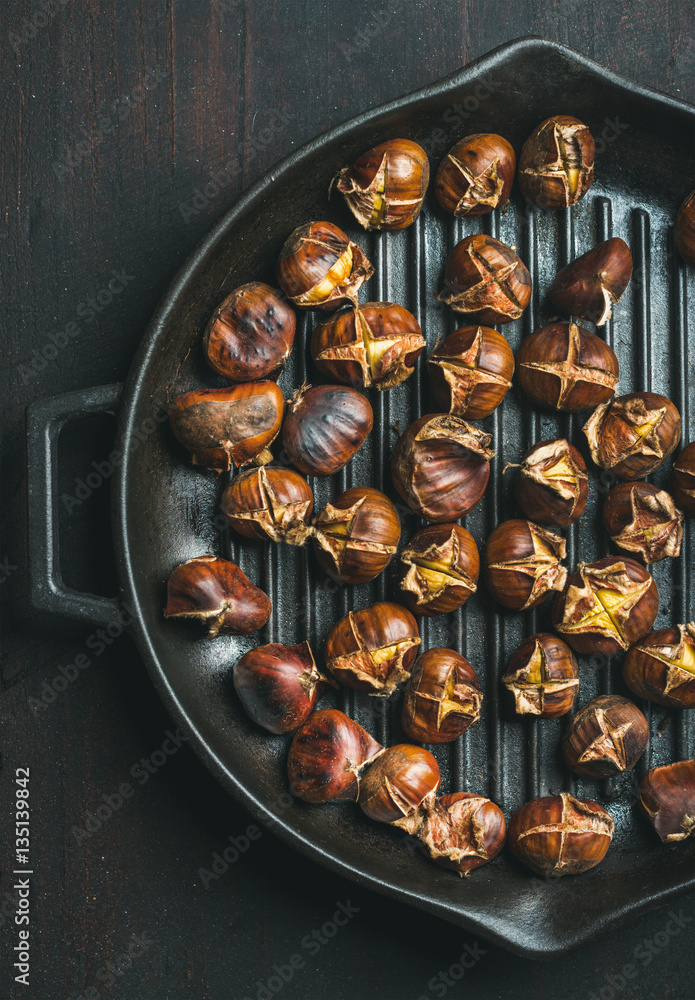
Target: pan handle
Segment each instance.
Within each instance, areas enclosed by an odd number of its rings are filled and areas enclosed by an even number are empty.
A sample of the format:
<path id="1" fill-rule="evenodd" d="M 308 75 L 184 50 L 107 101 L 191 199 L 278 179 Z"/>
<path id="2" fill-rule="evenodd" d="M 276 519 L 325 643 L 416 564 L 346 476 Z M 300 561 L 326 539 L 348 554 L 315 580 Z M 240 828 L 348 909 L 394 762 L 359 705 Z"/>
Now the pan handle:
<path id="1" fill-rule="evenodd" d="M 56 510 L 56 474 L 58 439 L 63 429 L 69 422 L 86 416 L 116 412 L 122 389 L 121 383 L 78 391 L 37 401 L 27 407 L 28 555 L 31 604 L 36 610 L 65 619 L 93 624 L 108 625 L 118 621 L 122 610 L 118 599 L 83 593 L 66 586 L 61 575 L 58 521 Z"/>

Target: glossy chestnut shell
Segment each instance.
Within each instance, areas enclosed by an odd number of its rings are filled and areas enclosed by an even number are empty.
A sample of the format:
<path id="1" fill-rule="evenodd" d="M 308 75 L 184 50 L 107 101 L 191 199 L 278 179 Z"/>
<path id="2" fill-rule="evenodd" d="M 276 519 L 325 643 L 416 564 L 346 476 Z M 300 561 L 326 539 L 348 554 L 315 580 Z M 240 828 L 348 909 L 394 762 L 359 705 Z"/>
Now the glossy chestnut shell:
<path id="1" fill-rule="evenodd" d="M 510 610 L 528 610 L 538 605 L 553 591 L 562 590 L 567 577 L 567 570 L 560 562 L 566 557 L 566 542 L 562 537 L 530 521 L 522 519 L 513 519 L 499 524 L 488 540 L 483 559 L 488 589 L 495 600 Z"/>
<path id="2" fill-rule="evenodd" d="M 338 226 L 326 221 L 318 221 L 303 225 L 294 230 L 283 246 L 277 264 L 277 278 L 279 285 L 292 303 L 300 308 L 330 310 L 346 302 L 351 302 L 356 306 L 359 288 L 373 273 L 373 267 L 359 245 L 351 240 Z"/>
<path id="3" fill-rule="evenodd" d="M 223 377 L 236 382 L 248 382 L 277 377 L 290 354 L 293 344 L 296 326 L 296 314 L 282 294 L 267 284 L 258 281 L 245 284 L 234 290 L 214 311 L 203 333 L 203 348 L 206 359 L 211 368 Z"/>
<path id="4" fill-rule="evenodd" d="M 649 739 L 649 728 L 646 718 L 634 703 L 625 698 L 615 695 L 602 695 L 590 701 L 572 718 L 565 732 L 562 745 L 564 759 L 568 767 L 577 774 L 583 777 L 598 779 L 612 778 L 633 768 L 645 750 Z"/>
<path id="5" fill-rule="evenodd" d="M 313 713 L 297 732 L 291 744 L 287 765 L 290 789 L 293 795 L 307 802 L 316 803 L 338 800 L 356 801 L 359 793 L 360 778 L 366 765 L 382 752 L 383 748 L 368 732 L 342 712 L 335 709 L 323 709 Z"/>
<path id="6" fill-rule="evenodd" d="M 628 482 L 618 484 L 609 491 L 603 511 L 604 525 L 614 544 L 619 548 L 632 554 L 648 565 L 658 562 L 668 557 L 676 558 L 680 552 L 683 530 L 683 515 L 675 506 L 669 494 L 647 482 Z"/>
<path id="7" fill-rule="evenodd" d="M 313 533 L 316 556 L 323 570 L 339 583 L 359 584 L 371 581 L 385 569 L 396 551 L 401 532 L 398 514 L 392 502 L 381 491 L 368 487 L 355 487 L 345 492 L 321 511 L 316 520 Z"/>
<path id="8" fill-rule="evenodd" d="M 207 555 L 192 558 L 176 567 L 169 578 L 167 586 L 167 602 L 164 614 L 165 618 L 195 619 L 205 624 L 210 638 L 216 637 L 220 632 L 241 635 L 250 634 L 265 625 L 270 617 L 272 606 L 269 597 L 251 582 L 237 565 L 226 560 Z"/>
<path id="9" fill-rule="evenodd" d="M 422 206 L 429 181 L 429 163 L 426 152 L 414 141 L 406 139 L 392 139 L 380 144 L 358 157 L 353 164 L 341 170 L 335 180 L 335 186 L 343 195 L 350 210 L 360 225 L 369 230 L 373 229 L 392 231 L 402 229 L 412 224 L 419 213 Z"/>
<path id="10" fill-rule="evenodd" d="M 490 800 L 474 793 L 458 792 L 437 798 L 434 806 L 427 814 L 418 833 L 422 852 L 438 864 L 466 876 L 474 869 L 494 859 L 502 851 L 506 836 L 506 826 L 504 816 L 500 808 Z"/>
<path id="11" fill-rule="evenodd" d="M 466 529 L 455 523 L 429 525 L 416 533 L 402 551 L 400 557 L 401 568 L 400 599 L 413 614 L 431 616 L 448 613 L 462 606 L 476 590 L 480 564 L 478 550 L 474 539 Z"/>
<path id="12" fill-rule="evenodd" d="M 596 866 L 606 855 L 614 833 L 614 823 L 607 811 L 597 803 L 590 800 L 576 798 L 568 793 L 564 792 L 558 795 L 542 797 L 526 803 L 514 814 L 508 829 L 508 844 L 513 854 L 539 875 L 553 877 L 582 873 Z"/>
<path id="13" fill-rule="evenodd" d="M 629 283 L 633 270 L 633 261 L 631 253 L 625 241 L 617 237 L 602 242 L 569 264 L 558 272 L 548 293 L 550 300 L 568 315 L 589 320 L 601 327 L 611 318 L 613 306 L 620 300 Z"/>
<path id="14" fill-rule="evenodd" d="M 401 682 L 407 679 L 416 656 L 420 638 L 416 620 L 405 608 L 391 602 L 378 602 L 367 608 L 350 612 L 332 628 L 325 645 L 324 655 L 326 665 L 332 676 L 345 687 L 383 696 L 389 696 Z"/>
<path id="15" fill-rule="evenodd" d="M 678 507 L 689 517 L 695 516 L 695 442 L 685 446 L 679 454 L 674 463 L 672 477 L 672 489 L 673 497 Z"/>
<path id="16" fill-rule="evenodd" d="M 623 675 L 626 683 L 632 692 L 638 696 L 665 706 L 678 709 L 695 709 L 695 621 L 684 625 L 678 625 L 650 632 L 629 649 L 623 663 Z"/>
<path id="17" fill-rule="evenodd" d="M 626 557 L 610 556 L 591 563 L 580 563 L 577 569 L 569 578 L 564 591 L 555 598 L 551 613 L 553 624 L 562 637 L 576 652 L 589 654 L 600 653 L 609 655 L 626 650 L 650 631 L 658 610 L 659 600 L 656 585 L 647 569 L 635 560 Z"/>
<path id="18" fill-rule="evenodd" d="M 590 129 L 579 120 L 569 115 L 557 115 L 543 121 L 531 134 L 524 144 L 519 162 L 518 179 L 523 196 L 542 208 L 563 209 L 575 204 L 586 194 L 594 179 L 595 144 Z"/>
<path id="19" fill-rule="evenodd" d="M 375 821 L 391 824 L 413 835 L 419 830 L 428 811 L 432 808 L 440 781 L 440 771 L 436 760 L 430 752 L 422 747 L 400 744 L 387 749 L 370 764 L 360 781 L 358 802 L 365 814 Z"/>
<path id="20" fill-rule="evenodd" d="M 224 389 L 203 389 L 191 391 L 176 398 L 169 408 L 169 420 L 176 438 L 191 454 L 193 464 L 220 471 L 228 471 L 233 465 L 242 467 L 250 463 L 265 464 L 273 458 L 268 448 L 280 431 L 284 409 L 283 393 L 273 381 L 264 381 L 238 385 Z"/>
<path id="21" fill-rule="evenodd" d="M 361 389 L 373 386 L 381 390 L 387 390 L 403 382 L 412 372 L 416 361 L 425 348 L 426 343 L 417 320 L 410 312 L 398 304 L 374 302 L 340 312 L 316 327 L 311 339 L 311 355 L 318 369 L 326 378 Z"/>
<path id="22" fill-rule="evenodd" d="M 589 487 L 586 466 L 580 453 L 564 438 L 539 442 L 527 453 L 516 476 L 514 486 L 516 499 L 523 513 L 539 524 L 566 527 L 578 521 L 584 513 Z"/>
<path id="23" fill-rule="evenodd" d="M 570 648 L 560 639 L 549 633 L 538 633 L 526 639 L 512 657 L 501 681 L 513 698 L 515 711 L 519 715 L 531 715 L 540 718 L 552 718 L 564 715 L 573 708 L 579 689 L 579 670 L 577 662 Z"/>
<path id="24" fill-rule="evenodd" d="M 599 406 L 584 426 L 583 431 L 587 438 L 592 458 L 597 465 L 611 472 L 621 480 L 641 479 L 654 472 L 677 447 L 681 434 L 681 420 L 679 412 L 672 402 L 660 394 L 640 392 L 617 397 Z"/>
<path id="25" fill-rule="evenodd" d="M 439 300 L 451 306 L 455 311 L 468 314 L 477 322 L 488 324 L 502 324 L 518 319 L 529 304 L 532 289 L 530 273 L 514 250 L 495 238 L 483 234 L 468 236 L 458 243 L 447 260 L 444 275 L 444 289 L 438 296 Z"/>
<path id="26" fill-rule="evenodd" d="M 507 205 L 516 169 L 516 155 L 510 143 L 501 136 L 491 133 L 481 133 L 467 136 L 460 140 L 451 148 L 439 167 L 435 182 L 435 193 L 437 200 L 444 210 L 456 216 L 477 216 L 490 213 L 497 207 Z"/>
<path id="27" fill-rule="evenodd" d="M 683 259 L 689 264 L 695 266 L 695 189 L 685 199 L 680 207 L 675 220 L 674 233 L 676 249 Z"/>
<path id="28" fill-rule="evenodd" d="M 643 812 L 662 841 L 666 843 L 679 842 L 689 837 L 695 828 L 695 760 L 689 759 L 652 769 L 643 777 L 639 791 L 639 803 Z"/>
<path id="29" fill-rule="evenodd" d="M 502 401 L 511 385 L 514 368 L 514 356 L 506 339 L 497 331 L 485 326 L 469 326 L 451 333 L 437 346 L 428 359 L 428 370 L 433 394 L 438 407 L 460 417 L 472 420 L 482 419 L 490 414 Z"/>
<path id="30" fill-rule="evenodd" d="M 393 453 L 391 465 L 393 483 L 400 496 L 413 511 L 428 520 L 437 523 L 453 521 L 465 515 L 478 503 L 486 489 L 490 473 L 489 462 L 495 453 L 489 447 L 492 437 L 476 427 L 452 415 L 444 414 L 425 415 L 412 423 L 398 441 Z"/>
<path id="31" fill-rule="evenodd" d="M 244 708 L 251 719 L 272 733 L 280 734 L 294 731 L 305 722 L 315 707 L 323 686 L 333 684 L 317 670 L 313 655 L 307 641 L 296 645 L 285 645 L 273 643 L 251 649 L 238 660 L 233 669 L 233 684 Z"/>
<path id="32" fill-rule="evenodd" d="M 422 743 L 440 743 L 451 742 L 463 734 L 470 726 L 479 721 L 483 696 L 479 689 L 477 677 L 471 665 L 464 657 L 452 650 L 441 647 L 433 647 L 422 654 L 417 660 L 405 689 L 402 712 L 402 728 L 409 738 Z"/>
<path id="33" fill-rule="evenodd" d="M 539 405 L 551 407 L 564 412 L 576 412 L 594 407 L 610 399 L 614 394 L 618 383 L 619 367 L 618 359 L 612 349 L 596 335 L 572 323 L 552 323 L 532 333 L 522 341 L 517 357 L 517 378 L 522 389 L 529 398 Z"/>
<path id="34" fill-rule="evenodd" d="M 328 476 L 340 470 L 359 450 L 373 427 L 373 410 L 365 396 L 353 389 L 345 386 L 320 385 L 315 387 L 304 386 L 293 396 L 287 407 L 282 436 L 284 451 L 294 466 L 307 476 Z"/>
<path id="35" fill-rule="evenodd" d="M 266 466 L 239 473 L 224 490 L 221 500 L 221 510 L 231 527 L 239 534 L 245 538 L 278 542 L 292 541 L 298 535 L 301 541 L 313 509 L 313 495 L 308 483 L 298 472 L 284 467 Z"/>

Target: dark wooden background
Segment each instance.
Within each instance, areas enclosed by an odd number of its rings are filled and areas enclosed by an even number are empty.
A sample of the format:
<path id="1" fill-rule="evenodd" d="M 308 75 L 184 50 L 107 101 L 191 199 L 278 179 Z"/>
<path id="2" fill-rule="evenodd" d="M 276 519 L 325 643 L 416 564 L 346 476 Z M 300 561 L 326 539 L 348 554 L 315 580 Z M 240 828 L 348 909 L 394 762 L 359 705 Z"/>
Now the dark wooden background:
<path id="1" fill-rule="evenodd" d="M 0 994 L 45 1000 L 86 995 L 134 1000 L 239 1000 L 267 996 L 260 986 L 300 948 L 301 938 L 330 919 L 338 901 L 350 901 L 360 912 L 279 990 L 281 998 L 392 1000 L 423 997 L 477 998 L 691 998 L 693 896 L 633 921 L 561 961 L 536 965 L 477 940 L 479 959 L 458 983 L 436 979 L 477 941 L 443 923 L 360 890 L 300 858 L 268 832 L 206 888 L 198 872 L 253 820 L 220 790 L 185 745 L 142 786 L 131 777 L 131 768 L 160 748 L 170 725 L 128 637 L 120 638 L 41 713 L 30 707 L 44 685 L 83 650 L 93 628 L 62 633 L 35 619 L 27 603 L 24 407 L 36 398 L 123 379 L 149 317 L 183 260 L 241 192 L 288 152 L 334 124 L 437 79 L 512 38 L 532 33 L 563 42 L 624 75 L 683 99 L 695 101 L 693 2 L 533 0 L 380 0 L 259 2 L 231 0 L 4 0 L 0 12 L 0 49 L 4 98 L 0 104 L 2 367 L 2 443 L 0 579 L 2 626 L 0 821 Z M 31 988 L 14 986 L 10 955 L 16 936 L 1 907 L 11 883 L 10 796 L 16 766 L 31 767 L 34 880 Z M 102 592 L 116 591 L 108 527 L 108 481 L 80 506 L 62 510 L 63 568 L 67 582 Z M 113 427 L 107 420 L 75 424 L 63 437 L 60 492 L 69 493 L 108 454 Z M 78 843 L 71 830 L 126 780 L 136 791 L 102 826 Z M 133 935 L 145 936 L 146 951 L 108 976 L 104 965 L 126 952 Z M 212 175 L 229 167 L 226 183 L 217 194 L 201 194 Z M 684 931 L 668 936 L 669 910 L 681 915 Z M 621 967 L 634 961 L 639 975 L 621 985 Z M 650 960 L 631 957 L 646 941 L 655 943 Z"/>

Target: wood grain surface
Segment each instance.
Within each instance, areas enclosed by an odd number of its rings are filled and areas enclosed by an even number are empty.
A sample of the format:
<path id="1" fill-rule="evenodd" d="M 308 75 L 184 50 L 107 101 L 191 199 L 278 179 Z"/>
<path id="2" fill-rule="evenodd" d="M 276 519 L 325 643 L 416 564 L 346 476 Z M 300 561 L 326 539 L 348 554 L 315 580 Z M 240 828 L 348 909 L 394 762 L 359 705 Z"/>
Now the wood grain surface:
<path id="1" fill-rule="evenodd" d="M 0 103 L 2 382 L 0 589 L 2 620 L 0 712 L 0 995 L 45 1000 L 82 997 L 139 1000 L 259 1000 L 278 995 L 285 1000 L 415 1000 L 426 997 L 539 1000 L 691 997 L 695 901 L 691 895 L 623 926 L 561 961 L 537 965 L 330 875 L 292 852 L 225 796 L 185 744 L 165 743 L 173 729 L 126 634 L 114 640 L 91 629 L 64 631 L 33 616 L 27 598 L 24 412 L 26 404 L 41 397 L 124 379 L 148 319 L 181 264 L 201 238 L 246 187 L 297 146 L 343 120 L 438 79 L 512 38 L 532 34 L 557 40 L 630 78 L 686 100 L 695 101 L 693 2 L 446 0 L 323 0 L 4 0 L 0 12 L 3 99 Z M 68 583 L 102 593 L 116 592 L 108 516 L 109 475 L 95 488 L 79 486 L 112 449 L 113 424 L 105 419 L 71 426 L 61 441 L 60 507 L 63 572 Z M 31 769 L 33 887 L 31 987 L 15 984 L 10 802 L 16 766 Z M 235 837 L 239 860 L 212 868 Z M 66 685 L 49 704 L 38 700 L 58 676 Z M 339 903 L 351 914 L 330 937 Z M 81 653 L 91 661 L 76 677 L 69 667 Z"/>

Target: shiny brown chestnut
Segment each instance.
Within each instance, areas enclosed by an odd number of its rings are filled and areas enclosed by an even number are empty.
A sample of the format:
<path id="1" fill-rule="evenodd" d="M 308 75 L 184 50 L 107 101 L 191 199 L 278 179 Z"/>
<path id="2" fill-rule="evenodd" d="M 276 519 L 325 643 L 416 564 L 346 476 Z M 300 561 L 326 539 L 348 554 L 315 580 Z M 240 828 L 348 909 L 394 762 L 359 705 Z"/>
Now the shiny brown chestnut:
<path id="1" fill-rule="evenodd" d="M 400 539 L 400 521 L 395 506 L 382 492 L 369 487 L 356 487 L 348 490 L 322 510 L 315 521 L 313 533 L 314 547 L 318 561 L 325 572 L 339 583 L 359 584 L 371 581 L 384 570 L 395 553 Z"/>
<path id="2" fill-rule="evenodd" d="M 438 407 L 460 417 L 476 420 L 486 417 L 501 403 L 509 388 L 514 371 L 514 356 L 506 339 L 497 331 L 485 326 L 471 326 L 457 330 L 445 338 L 435 349 L 428 359 L 428 370 L 433 394 Z"/>
<path id="3" fill-rule="evenodd" d="M 415 362 L 427 345 L 419 325 L 412 313 L 397 304 L 374 302 L 340 312 L 315 328 L 311 342 L 311 355 L 318 369 L 327 378 L 361 389 L 371 387 L 387 390 L 401 383 L 412 374 Z"/>
<path id="4" fill-rule="evenodd" d="M 539 875 L 553 877 L 582 873 L 598 865 L 606 855 L 614 834 L 614 823 L 609 813 L 597 803 L 590 800 L 576 798 L 566 791 L 558 795 L 542 797 L 524 804 L 514 815 L 509 825 L 507 841 L 513 854 Z"/>
<path id="5" fill-rule="evenodd" d="M 422 743 L 443 743 L 455 740 L 480 719 L 481 706 L 483 698 L 474 669 L 464 657 L 452 650 L 441 647 L 434 647 L 421 655 L 414 665 L 411 676 L 406 686 L 401 717 L 403 730 L 409 738 Z"/>
<path id="6" fill-rule="evenodd" d="M 300 474 L 291 469 L 272 466 L 266 466 L 248 470 L 237 475 L 225 489 L 221 499 L 221 510 L 231 527 L 244 538 L 282 542 L 303 541 L 313 508 L 313 495 L 308 483 Z"/>
<path id="7" fill-rule="evenodd" d="M 458 872 L 462 876 L 468 876 L 472 870 L 493 860 L 502 850 L 506 837 L 506 826 L 503 813 L 497 805 L 483 796 L 472 793 L 458 792 L 437 798 L 434 805 L 425 818 L 418 833 L 422 853 L 440 865 Z"/>
<path id="8" fill-rule="evenodd" d="M 400 744 L 387 749 L 370 764 L 360 781 L 358 803 L 367 816 L 376 821 L 386 823 L 404 830 L 411 835 L 418 832 L 428 812 L 432 809 L 440 782 L 440 771 L 436 760 L 430 752 L 422 747 Z"/>
<path id="9" fill-rule="evenodd" d="M 629 649 L 623 663 L 623 674 L 626 684 L 635 695 L 671 708 L 695 709 L 695 621 L 684 625 L 678 625 L 650 632 Z"/>
<path id="10" fill-rule="evenodd" d="M 251 582 L 237 565 L 229 561 L 211 556 L 193 557 L 176 567 L 169 578 L 167 586 L 167 602 L 164 614 L 165 618 L 195 619 L 205 624 L 209 638 L 214 638 L 221 632 L 239 635 L 252 633 L 266 624 L 270 617 L 272 606 L 268 596 Z"/>
<path id="11" fill-rule="evenodd" d="M 487 585 L 492 597 L 506 608 L 518 611 L 531 609 L 544 601 L 551 591 L 563 590 L 568 571 L 560 562 L 566 557 L 566 542 L 562 537 L 528 520 L 522 519 L 512 519 L 501 524 L 494 530 L 487 543 L 483 558 Z"/>
<path id="12" fill-rule="evenodd" d="M 293 795 L 307 802 L 315 804 L 342 800 L 357 801 L 361 776 L 366 766 L 383 752 L 383 748 L 368 732 L 342 712 L 335 709 L 323 709 L 313 713 L 295 734 L 289 752 L 287 765 L 290 789 Z"/>
<path id="13" fill-rule="evenodd" d="M 248 382 L 277 377 L 290 354 L 293 344 L 296 326 L 296 313 L 279 292 L 267 284 L 258 281 L 245 284 L 234 290 L 214 311 L 203 333 L 203 349 L 208 364 L 217 374 L 236 382 Z"/>
<path id="14" fill-rule="evenodd" d="M 669 494 L 647 482 L 628 482 L 618 484 L 609 491 L 603 511 L 603 519 L 606 530 L 617 547 L 636 556 L 647 565 L 658 562 L 668 557 L 677 557 L 680 552 L 683 530 L 683 515 L 675 506 Z"/>
<path id="15" fill-rule="evenodd" d="M 303 385 L 288 402 L 282 437 L 284 450 L 291 463 L 307 476 L 328 476 L 342 469 L 361 447 L 373 427 L 373 410 L 367 398 L 351 387 L 328 385 L 311 386 Z"/>
<path id="16" fill-rule="evenodd" d="M 685 199 L 679 209 L 675 220 L 674 233 L 676 249 L 686 263 L 695 266 L 695 189 Z"/>
<path id="17" fill-rule="evenodd" d="M 435 193 L 437 200 L 444 210 L 458 217 L 488 214 L 496 208 L 507 204 L 516 170 L 516 155 L 510 143 L 500 135 L 489 133 L 467 135 L 451 148 L 439 167 L 435 182 Z"/>
<path id="18" fill-rule="evenodd" d="M 176 438 L 191 454 L 193 464 L 220 471 L 228 471 L 233 465 L 242 467 L 250 463 L 266 464 L 273 459 L 269 447 L 280 431 L 284 409 L 283 393 L 273 381 L 239 384 L 227 389 L 203 389 L 191 391 L 176 398 L 169 409 L 169 420 Z"/>
<path id="19" fill-rule="evenodd" d="M 391 602 L 378 602 L 365 609 L 351 611 L 332 628 L 325 645 L 324 656 L 326 665 L 332 676 L 345 687 L 387 697 L 408 677 L 420 643 L 420 637 L 416 619 L 404 608 Z"/>
<path id="20" fill-rule="evenodd" d="M 649 739 L 649 728 L 646 718 L 636 705 L 627 699 L 616 695 L 602 695 L 590 701 L 572 718 L 565 732 L 562 745 L 563 755 L 567 766 L 575 773 L 583 777 L 598 779 L 612 778 L 633 768 L 645 750 Z"/>
<path id="21" fill-rule="evenodd" d="M 567 115 L 557 115 L 543 121 L 531 134 L 524 144 L 520 158 L 518 176 L 520 188 L 525 198 L 542 208 L 563 209 L 575 204 L 586 194 L 594 180 L 595 144 L 589 128 L 578 119 Z"/>
<path id="22" fill-rule="evenodd" d="M 526 267 L 513 249 L 493 237 L 481 234 L 468 236 L 458 243 L 447 260 L 444 276 L 444 289 L 438 296 L 439 300 L 451 306 L 455 311 L 469 314 L 478 322 L 488 324 L 503 324 L 520 318 L 530 301 L 532 288 L 530 275 Z"/>
<path id="23" fill-rule="evenodd" d="M 678 410 L 672 402 L 662 395 L 648 392 L 638 392 L 614 398 L 598 407 L 584 426 L 583 431 L 587 438 L 593 461 L 602 468 L 610 471 L 621 480 L 641 479 L 654 472 L 679 444 L 681 433 L 681 418 Z"/>
<path id="24" fill-rule="evenodd" d="M 531 715 L 541 718 L 551 718 L 563 716 L 572 709 L 579 690 L 579 671 L 577 661 L 566 643 L 549 633 L 538 633 L 527 638 L 512 657 L 501 681 L 513 698 L 515 710 L 518 715 Z"/>
<path id="25" fill-rule="evenodd" d="M 411 225 L 421 210 L 429 181 L 430 172 L 427 154 L 416 142 L 406 139 L 392 139 L 380 144 L 358 157 L 353 164 L 342 169 L 334 180 L 335 186 L 343 195 L 350 210 L 360 225 L 369 230 L 399 230 Z"/>
<path id="26" fill-rule="evenodd" d="M 672 491 L 674 499 L 679 508 L 689 517 L 695 517 L 695 442 L 684 446 L 674 463 L 672 475 Z"/>
<path id="27" fill-rule="evenodd" d="M 596 335 L 572 323 L 552 323 L 528 335 L 522 342 L 517 355 L 517 377 L 522 390 L 538 405 L 551 407 L 564 412 L 576 412 L 596 406 L 611 398 L 616 390 L 619 372 L 618 359 L 610 347 Z"/>
<path id="28" fill-rule="evenodd" d="M 659 600 L 656 585 L 646 568 L 634 560 L 627 557 L 608 556 L 592 563 L 581 563 L 569 578 L 564 591 L 555 598 L 551 611 L 554 628 L 576 652 L 584 654 L 613 654 L 626 650 L 645 635 L 651 628 L 658 612 Z"/>
<path id="29" fill-rule="evenodd" d="M 317 669 L 309 644 L 305 642 L 295 645 L 285 645 L 273 643 L 251 649 L 238 660 L 233 669 L 233 684 L 244 708 L 251 719 L 272 733 L 281 734 L 294 731 L 305 722 L 313 710 L 324 686 L 337 686 Z"/>
<path id="30" fill-rule="evenodd" d="M 603 242 L 573 261 L 558 272 L 548 293 L 550 300 L 560 309 L 569 315 L 588 320 L 600 327 L 611 318 L 613 306 L 620 300 L 629 283 L 633 270 L 633 261 L 631 253 L 625 241 L 616 237 Z"/>
<path id="31" fill-rule="evenodd" d="M 480 564 L 477 546 L 471 534 L 459 524 L 433 524 L 418 531 L 402 551 L 400 557 L 401 566 L 400 599 L 413 614 L 431 616 L 448 613 L 462 606 L 476 590 Z"/>
<path id="32" fill-rule="evenodd" d="M 588 476 L 585 463 L 580 453 L 565 438 L 538 442 L 526 455 L 515 478 L 515 495 L 522 512 L 539 524 L 566 527 L 580 519 L 584 512 L 588 494 Z"/>
<path id="33" fill-rule="evenodd" d="M 655 768 L 647 773 L 640 784 L 639 797 L 640 807 L 662 841 L 666 843 L 678 842 L 687 839 L 695 829 L 695 759 L 690 759 Z"/>
<path id="34" fill-rule="evenodd" d="M 495 453 L 490 447 L 491 435 L 453 415 L 445 414 L 433 414 L 423 416 L 410 425 L 395 445 L 391 465 L 392 479 L 396 490 L 411 510 L 428 520 L 437 523 L 454 521 L 468 513 L 478 503 L 486 489 L 490 472 L 489 462 Z"/>
<path id="35" fill-rule="evenodd" d="M 351 240 L 340 228 L 327 221 L 320 221 L 306 224 L 295 229 L 283 246 L 277 264 L 277 280 L 289 300 L 296 306 L 308 309 L 331 310 L 347 301 L 356 304 L 359 288 L 373 273 L 373 267 L 359 245 Z"/>

